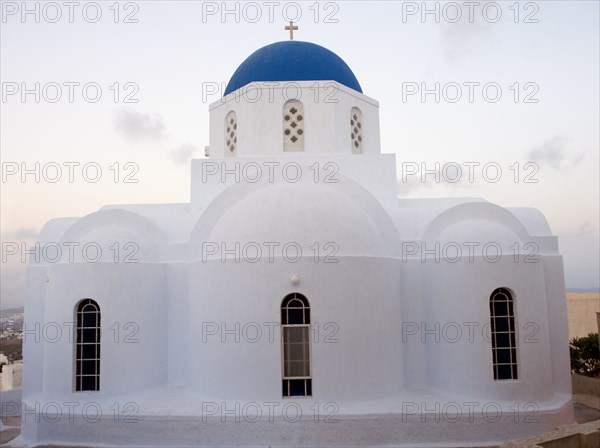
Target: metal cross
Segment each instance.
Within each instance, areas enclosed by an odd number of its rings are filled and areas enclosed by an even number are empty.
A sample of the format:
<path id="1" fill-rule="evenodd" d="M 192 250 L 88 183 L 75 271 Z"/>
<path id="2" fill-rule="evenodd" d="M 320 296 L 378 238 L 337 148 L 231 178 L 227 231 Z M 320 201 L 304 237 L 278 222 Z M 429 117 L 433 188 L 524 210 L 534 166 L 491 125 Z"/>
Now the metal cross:
<path id="1" fill-rule="evenodd" d="M 290 21 L 290 25 L 285 27 L 285 31 L 286 30 L 290 31 L 290 40 L 294 40 L 293 34 L 294 30 L 298 30 L 298 26 L 294 26 L 292 21 Z"/>

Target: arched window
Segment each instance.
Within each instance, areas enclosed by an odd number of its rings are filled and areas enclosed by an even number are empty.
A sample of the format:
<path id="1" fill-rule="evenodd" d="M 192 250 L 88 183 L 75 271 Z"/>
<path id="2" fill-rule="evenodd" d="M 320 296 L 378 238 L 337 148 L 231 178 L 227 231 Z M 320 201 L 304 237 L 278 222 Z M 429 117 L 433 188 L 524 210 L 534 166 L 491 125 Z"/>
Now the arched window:
<path id="1" fill-rule="evenodd" d="M 518 380 L 516 339 L 514 304 L 511 292 L 506 288 L 497 288 L 492 293 L 490 297 L 491 337 L 492 345 L 494 380 Z"/>
<path id="2" fill-rule="evenodd" d="M 308 301 L 302 294 L 292 293 L 284 298 L 281 307 L 282 351 L 283 356 L 282 363 L 282 372 L 283 376 L 282 387 L 282 393 L 283 397 L 298 396 L 312 396 L 312 386 L 310 352 L 310 307 Z"/>
<path id="3" fill-rule="evenodd" d="M 304 111 L 303 104 L 299 101 L 295 100 L 291 100 L 285 103 L 283 111 L 284 152 L 304 151 L 304 138 L 305 134 L 304 123 Z"/>
<path id="4" fill-rule="evenodd" d="M 350 123 L 351 127 L 351 136 L 352 154 L 361 154 L 363 147 L 363 125 L 362 112 L 357 107 L 353 107 L 351 111 Z"/>
<path id="5" fill-rule="evenodd" d="M 237 120 L 235 111 L 231 111 L 226 115 L 225 122 L 225 136 L 225 157 L 235 157 L 237 154 Z"/>
<path id="6" fill-rule="evenodd" d="M 100 387 L 100 341 L 101 331 L 100 318 L 101 318 L 99 305 L 93 300 L 89 299 L 84 299 L 78 305 L 76 309 L 77 318 L 76 337 L 76 366 L 75 387 L 76 391 L 99 391 Z"/>

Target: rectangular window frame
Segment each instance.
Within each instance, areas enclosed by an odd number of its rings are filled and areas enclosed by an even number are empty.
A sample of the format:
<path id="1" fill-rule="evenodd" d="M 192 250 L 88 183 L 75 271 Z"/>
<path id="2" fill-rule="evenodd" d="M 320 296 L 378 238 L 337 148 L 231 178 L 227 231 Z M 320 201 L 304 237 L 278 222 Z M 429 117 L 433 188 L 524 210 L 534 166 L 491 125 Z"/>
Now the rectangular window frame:
<path id="1" fill-rule="evenodd" d="M 281 324 L 281 356 L 282 396 L 284 399 L 291 398 L 309 398 L 313 396 L 312 387 L 312 355 L 311 332 L 311 324 Z M 286 362 L 285 353 L 285 340 L 286 328 L 291 328 L 294 327 L 302 327 L 306 328 L 308 351 L 308 376 L 286 376 L 285 371 Z M 296 380 L 304 381 L 304 395 L 291 395 L 291 389 L 292 381 L 298 381 Z"/>
<path id="2" fill-rule="evenodd" d="M 75 362 L 73 366 L 74 392 L 100 392 L 101 358 L 101 331 L 102 322 L 100 308 L 95 303 L 96 311 L 92 312 L 87 312 L 81 311 L 79 306 L 76 312 L 76 319 L 74 331 L 75 333 L 75 340 L 73 358 Z M 96 314 L 96 323 L 94 327 L 84 326 L 83 314 Z M 85 331 L 94 331 L 96 334 L 95 342 L 86 342 L 83 340 Z M 95 346 L 94 350 L 95 354 L 94 358 L 84 357 L 84 346 Z M 83 373 L 84 369 L 83 362 L 94 362 L 94 373 Z M 84 378 L 93 378 L 93 389 L 84 389 Z"/>
<path id="3" fill-rule="evenodd" d="M 516 316 L 514 293 L 506 288 L 499 288 L 507 291 L 502 292 L 495 290 L 489 300 L 490 320 L 490 333 L 492 348 L 492 361 L 493 377 L 495 382 L 514 381 L 519 381 L 519 357 L 518 342 L 516 324 L 517 321 Z M 507 303 L 507 315 L 496 315 L 494 304 L 499 303 Z M 507 351 L 509 357 L 508 362 L 500 362 L 499 350 Z M 501 293 L 507 295 L 508 300 L 504 301 L 493 300 L 494 296 Z M 499 337 L 508 337 L 508 345 L 499 345 L 498 342 Z M 506 323 L 507 330 L 498 331 L 498 322 Z M 501 371 L 505 366 L 509 367 L 510 375 L 501 375 Z"/>

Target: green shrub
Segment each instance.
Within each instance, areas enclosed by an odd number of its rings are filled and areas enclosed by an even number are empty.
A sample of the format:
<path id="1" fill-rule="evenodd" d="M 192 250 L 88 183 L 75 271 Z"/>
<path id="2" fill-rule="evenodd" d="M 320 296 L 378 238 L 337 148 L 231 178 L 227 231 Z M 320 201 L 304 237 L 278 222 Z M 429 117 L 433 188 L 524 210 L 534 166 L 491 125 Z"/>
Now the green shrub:
<path id="1" fill-rule="evenodd" d="M 579 338 L 573 338 L 570 342 L 570 355 L 572 372 L 582 374 L 589 376 L 596 376 L 600 374 L 600 350 L 599 337 L 597 333 L 590 333 L 588 336 Z"/>

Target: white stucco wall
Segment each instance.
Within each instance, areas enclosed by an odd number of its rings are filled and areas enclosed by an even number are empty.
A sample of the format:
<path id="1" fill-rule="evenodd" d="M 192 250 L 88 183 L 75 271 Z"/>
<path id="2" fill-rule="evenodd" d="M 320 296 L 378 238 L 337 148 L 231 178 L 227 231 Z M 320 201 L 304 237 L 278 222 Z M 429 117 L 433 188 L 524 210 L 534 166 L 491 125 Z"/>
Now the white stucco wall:
<path id="1" fill-rule="evenodd" d="M 234 92 L 210 105 L 210 157 L 225 158 L 225 118 L 230 111 L 235 111 L 237 118 L 237 156 L 242 158 L 260 156 L 277 156 L 283 153 L 283 109 L 285 102 L 294 99 L 301 101 L 304 106 L 305 154 L 327 153 L 344 154 L 352 154 L 350 117 L 352 108 L 357 107 L 363 112 L 363 154 L 380 154 L 379 102 L 334 81 L 300 81 L 284 83 L 253 83 Z"/>
<path id="2" fill-rule="evenodd" d="M 292 264 L 279 259 L 272 263 L 265 261 L 255 264 L 213 261 L 190 265 L 190 298 L 189 325 L 191 329 L 190 348 L 190 370 L 197 380 L 193 384 L 205 395 L 228 399 L 281 401 L 281 342 L 280 307 L 284 296 L 298 291 L 308 299 L 311 307 L 313 394 L 321 400 L 334 400 L 339 404 L 363 400 L 370 401 L 398 394 L 403 384 L 402 359 L 402 345 L 398 344 L 399 326 L 387 324 L 400 318 L 399 285 L 397 261 L 360 257 L 339 257 L 339 263 L 316 262 L 312 257 L 304 257 L 301 261 Z M 229 284 L 214 281 L 224 275 L 236 281 Z M 298 286 L 289 282 L 292 275 L 299 277 Z M 236 325 L 240 325 L 238 342 L 236 342 Z M 259 338 L 256 326 L 263 332 Z"/>

